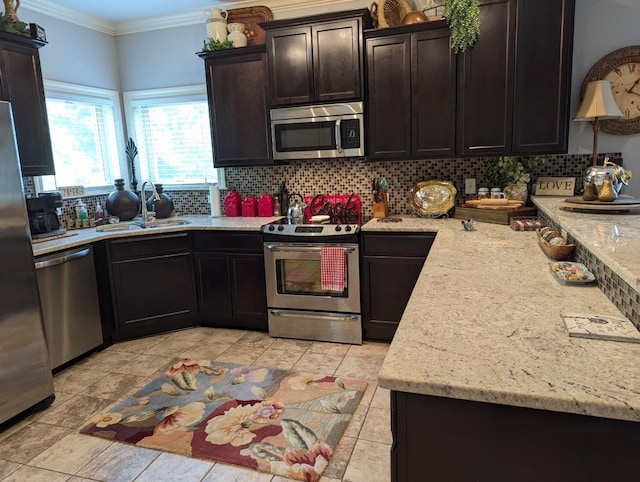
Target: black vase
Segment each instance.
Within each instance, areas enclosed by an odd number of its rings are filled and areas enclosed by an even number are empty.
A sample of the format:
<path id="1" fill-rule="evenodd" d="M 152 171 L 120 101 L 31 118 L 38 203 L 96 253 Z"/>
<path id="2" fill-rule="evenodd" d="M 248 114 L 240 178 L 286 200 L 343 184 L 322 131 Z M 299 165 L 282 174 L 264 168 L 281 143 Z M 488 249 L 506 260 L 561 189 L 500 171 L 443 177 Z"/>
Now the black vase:
<path id="1" fill-rule="evenodd" d="M 170 217 L 174 209 L 174 205 L 171 196 L 168 194 L 163 192 L 163 184 L 155 184 L 156 190 L 160 198 L 159 200 L 154 200 L 153 194 L 148 198 L 147 203 L 147 211 L 155 211 L 156 215 L 154 216 L 157 218 L 166 218 Z"/>
<path id="2" fill-rule="evenodd" d="M 108 195 L 105 206 L 108 213 L 112 216 L 116 216 L 122 221 L 128 221 L 134 219 L 140 211 L 141 203 L 139 198 L 136 194 L 129 190 L 124 189 L 124 179 L 116 179 L 114 182 L 116 189 Z"/>

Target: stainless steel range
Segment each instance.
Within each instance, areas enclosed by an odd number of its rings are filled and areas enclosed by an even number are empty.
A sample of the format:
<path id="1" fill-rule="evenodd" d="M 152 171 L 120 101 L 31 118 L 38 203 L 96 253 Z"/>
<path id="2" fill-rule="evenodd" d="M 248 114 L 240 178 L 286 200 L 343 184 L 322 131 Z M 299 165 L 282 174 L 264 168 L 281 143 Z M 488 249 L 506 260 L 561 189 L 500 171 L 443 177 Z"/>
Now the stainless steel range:
<path id="1" fill-rule="evenodd" d="M 269 330 L 270 336 L 358 344 L 362 344 L 362 329 L 361 322 L 359 252 L 357 235 L 360 226 L 354 224 L 285 224 L 270 224 L 262 227 L 263 235 Z"/>

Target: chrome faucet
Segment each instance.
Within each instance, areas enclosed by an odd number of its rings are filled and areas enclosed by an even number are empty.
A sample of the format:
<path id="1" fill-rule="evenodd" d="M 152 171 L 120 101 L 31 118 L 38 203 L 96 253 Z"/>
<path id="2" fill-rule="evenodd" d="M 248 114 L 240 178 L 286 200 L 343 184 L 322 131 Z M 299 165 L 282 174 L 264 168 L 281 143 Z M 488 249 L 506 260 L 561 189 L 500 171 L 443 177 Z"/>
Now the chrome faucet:
<path id="1" fill-rule="evenodd" d="M 140 190 L 141 204 L 142 226 L 143 228 L 149 222 L 151 222 L 151 218 L 155 216 L 155 211 L 148 211 L 147 209 L 145 195 L 145 185 L 150 184 L 153 194 L 154 202 L 160 200 L 160 197 L 154 185 L 151 181 L 148 180 L 143 182 Z"/>

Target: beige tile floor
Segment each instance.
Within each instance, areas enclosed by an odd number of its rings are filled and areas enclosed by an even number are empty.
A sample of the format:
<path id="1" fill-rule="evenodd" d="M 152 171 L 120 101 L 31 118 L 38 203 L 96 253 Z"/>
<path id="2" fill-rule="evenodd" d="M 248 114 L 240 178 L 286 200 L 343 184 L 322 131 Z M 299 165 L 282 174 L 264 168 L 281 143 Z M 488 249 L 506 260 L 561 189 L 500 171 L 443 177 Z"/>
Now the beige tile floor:
<path id="1" fill-rule="evenodd" d="M 362 346 L 271 338 L 265 333 L 209 328 L 195 328 L 116 344 L 83 360 L 54 376 L 56 400 L 49 409 L 35 414 L 0 433 L 0 481 L 57 482 L 67 481 L 160 482 L 164 481 L 195 482 L 284 482 L 288 479 L 220 463 L 205 461 L 138 447 L 80 434 L 77 430 L 102 410 L 127 396 L 153 379 L 176 357 L 187 357 L 291 369 L 367 380 L 369 385 L 320 482 L 386 482 L 390 480 L 390 408 L 388 391 L 377 386 L 377 373 L 388 348 L 387 344 L 366 342 Z"/>

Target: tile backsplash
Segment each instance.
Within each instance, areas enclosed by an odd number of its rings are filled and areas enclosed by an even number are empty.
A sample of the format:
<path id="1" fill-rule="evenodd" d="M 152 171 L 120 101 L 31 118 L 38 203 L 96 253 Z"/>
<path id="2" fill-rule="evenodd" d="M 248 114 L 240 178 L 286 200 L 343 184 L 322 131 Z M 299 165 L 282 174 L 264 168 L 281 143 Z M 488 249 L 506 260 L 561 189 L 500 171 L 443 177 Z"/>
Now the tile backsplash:
<path id="1" fill-rule="evenodd" d="M 456 204 L 460 205 L 472 196 L 464 195 L 464 180 L 470 178 L 475 178 L 477 187 L 488 186 L 485 178 L 482 158 L 458 158 L 452 159 L 404 161 L 366 161 L 355 159 L 337 160 L 293 161 L 286 165 L 259 167 L 225 168 L 227 190 L 234 189 L 243 196 L 277 192 L 281 183 L 285 181 L 289 192 L 305 195 L 325 194 L 360 194 L 362 201 L 362 219 L 366 221 L 373 216 L 371 189 L 371 179 L 385 177 L 389 185 L 390 202 L 389 209 L 390 215 L 412 214 L 409 197 L 412 189 L 418 182 L 433 179 L 451 181 L 457 190 Z M 580 179 L 591 162 L 591 154 L 578 155 L 548 155 L 546 161 L 532 172 L 532 184 L 539 176 L 573 177 Z M 209 215 L 208 190 L 165 190 L 173 199 L 176 212 L 183 215 Z M 96 201 L 104 207 L 106 195 L 82 197 L 92 215 Z M 75 198 L 65 199 L 62 217 L 73 217 Z M 26 194 L 36 193 L 32 178 L 23 178 Z M 619 153 L 607 154 L 613 158 L 621 158 Z"/>

